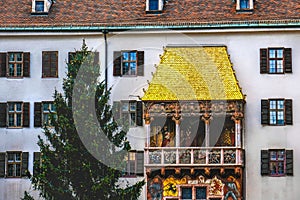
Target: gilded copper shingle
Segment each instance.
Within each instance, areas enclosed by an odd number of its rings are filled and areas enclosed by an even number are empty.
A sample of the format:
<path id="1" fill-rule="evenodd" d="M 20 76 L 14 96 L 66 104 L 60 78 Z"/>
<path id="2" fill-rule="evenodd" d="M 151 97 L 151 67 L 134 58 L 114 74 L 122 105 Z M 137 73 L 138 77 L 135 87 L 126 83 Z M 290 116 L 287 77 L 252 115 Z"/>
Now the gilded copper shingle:
<path id="1" fill-rule="evenodd" d="M 225 46 L 208 46 L 206 47 L 169 47 L 165 48 L 164 53 L 161 57 L 161 60 L 145 94 L 142 98 L 143 101 L 163 101 L 186 100 L 243 100 L 244 98 L 235 75 Z"/>

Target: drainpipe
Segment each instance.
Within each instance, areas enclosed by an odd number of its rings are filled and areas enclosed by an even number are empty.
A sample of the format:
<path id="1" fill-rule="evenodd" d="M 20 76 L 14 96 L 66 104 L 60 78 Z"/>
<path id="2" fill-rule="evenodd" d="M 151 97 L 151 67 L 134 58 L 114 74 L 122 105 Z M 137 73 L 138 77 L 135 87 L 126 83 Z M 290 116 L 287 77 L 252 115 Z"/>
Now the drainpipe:
<path id="1" fill-rule="evenodd" d="M 108 32 L 105 28 L 102 32 L 104 37 L 105 45 L 105 64 L 104 62 L 105 68 L 105 89 L 107 92 L 108 88 L 108 72 L 107 59 L 108 55 L 107 57 L 108 50 L 107 49 L 107 36 Z"/>

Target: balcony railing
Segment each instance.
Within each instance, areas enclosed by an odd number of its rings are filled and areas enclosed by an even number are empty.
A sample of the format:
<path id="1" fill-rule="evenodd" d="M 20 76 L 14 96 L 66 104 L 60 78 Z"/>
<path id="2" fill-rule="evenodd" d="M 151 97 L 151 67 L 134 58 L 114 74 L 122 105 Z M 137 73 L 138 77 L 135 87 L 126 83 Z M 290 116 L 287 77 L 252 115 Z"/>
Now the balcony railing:
<path id="1" fill-rule="evenodd" d="M 223 147 L 166 147 L 160 148 L 154 147 L 145 148 L 145 167 L 158 166 L 229 166 L 235 165 L 243 166 L 243 151 L 241 148 Z"/>

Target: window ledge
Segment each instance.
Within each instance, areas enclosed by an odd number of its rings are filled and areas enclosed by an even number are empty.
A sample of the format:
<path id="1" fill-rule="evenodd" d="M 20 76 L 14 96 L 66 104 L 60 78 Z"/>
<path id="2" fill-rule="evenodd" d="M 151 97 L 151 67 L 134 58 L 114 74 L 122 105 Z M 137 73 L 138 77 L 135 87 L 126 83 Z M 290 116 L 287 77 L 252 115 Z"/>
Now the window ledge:
<path id="1" fill-rule="evenodd" d="M 146 10 L 146 14 L 162 14 L 162 11 L 164 10 Z"/>
<path id="2" fill-rule="evenodd" d="M 235 11 L 237 12 L 235 13 L 240 14 L 253 14 L 254 13 L 254 9 L 240 9 Z"/>
<path id="3" fill-rule="evenodd" d="M 36 16 L 48 16 L 48 12 L 31 12 L 31 15 Z"/>

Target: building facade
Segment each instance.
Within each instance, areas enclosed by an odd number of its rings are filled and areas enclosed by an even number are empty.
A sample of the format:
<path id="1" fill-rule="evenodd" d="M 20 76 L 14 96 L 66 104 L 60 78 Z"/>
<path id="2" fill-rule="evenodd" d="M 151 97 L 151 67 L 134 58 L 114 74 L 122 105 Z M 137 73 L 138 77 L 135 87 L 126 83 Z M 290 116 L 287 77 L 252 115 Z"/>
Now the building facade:
<path id="1" fill-rule="evenodd" d="M 296 188 L 300 184 L 298 132 L 298 101 L 300 97 L 298 93 L 300 55 L 300 4 L 296 1 L 271 1 L 265 2 L 248 0 L 224 1 L 203 1 L 193 0 L 179 1 L 147 0 L 143 1 L 133 0 L 125 3 L 121 1 L 89 1 L 84 3 L 76 0 L 55 1 L 41 0 L 16 1 L 0 3 L 0 58 L 0 92 L 0 199 L 19 199 L 25 190 L 35 194 L 26 175 L 26 169 L 33 173 L 33 162 L 38 156 L 37 136 L 42 134 L 41 124 L 49 122 L 47 116 L 52 107 L 54 89 L 60 90 L 65 73 L 69 54 L 79 49 L 84 38 L 88 47 L 99 52 L 101 76 L 112 89 L 111 100 L 116 118 L 126 120 L 130 126 L 128 137 L 134 150 L 129 153 L 124 178 L 133 183 L 137 180 L 145 179 L 146 183 L 140 199 L 208 199 L 212 200 L 249 199 L 298 199 Z"/>

